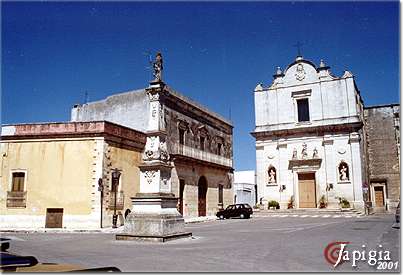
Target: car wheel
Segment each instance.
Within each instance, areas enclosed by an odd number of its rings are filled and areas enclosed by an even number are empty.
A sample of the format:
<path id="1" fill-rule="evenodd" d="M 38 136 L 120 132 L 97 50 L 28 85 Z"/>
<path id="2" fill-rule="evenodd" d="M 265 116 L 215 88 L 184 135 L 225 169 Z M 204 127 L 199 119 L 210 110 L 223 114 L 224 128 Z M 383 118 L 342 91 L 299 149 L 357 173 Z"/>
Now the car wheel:
<path id="1" fill-rule="evenodd" d="M 240 218 L 243 219 L 245 218 L 245 215 L 244 214 L 240 214 Z"/>
<path id="2" fill-rule="evenodd" d="M 219 219 L 223 220 L 225 218 L 223 217 L 225 216 L 221 215 L 220 214 Z"/>

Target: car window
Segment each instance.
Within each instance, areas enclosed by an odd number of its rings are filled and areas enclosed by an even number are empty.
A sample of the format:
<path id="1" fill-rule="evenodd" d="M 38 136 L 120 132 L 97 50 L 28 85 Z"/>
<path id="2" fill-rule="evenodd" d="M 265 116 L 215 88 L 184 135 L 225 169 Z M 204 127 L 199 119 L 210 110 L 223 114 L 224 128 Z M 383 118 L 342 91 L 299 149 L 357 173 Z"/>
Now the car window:
<path id="1" fill-rule="evenodd" d="M 233 205 L 229 205 L 226 209 L 227 210 L 231 210 L 235 207 Z"/>
<path id="2" fill-rule="evenodd" d="M 252 207 L 248 204 L 244 204 L 244 207 L 246 208 L 250 208 Z"/>
<path id="3" fill-rule="evenodd" d="M 236 209 L 241 209 L 242 207 L 242 205 L 236 205 Z"/>

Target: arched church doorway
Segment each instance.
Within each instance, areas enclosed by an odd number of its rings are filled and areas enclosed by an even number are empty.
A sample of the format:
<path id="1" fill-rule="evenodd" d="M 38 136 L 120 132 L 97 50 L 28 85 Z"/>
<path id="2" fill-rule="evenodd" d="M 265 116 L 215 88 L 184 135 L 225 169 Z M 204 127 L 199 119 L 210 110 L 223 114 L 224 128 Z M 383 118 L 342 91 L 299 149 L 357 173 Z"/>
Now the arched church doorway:
<path id="1" fill-rule="evenodd" d="M 207 181 L 205 177 L 203 176 L 199 178 L 198 185 L 198 216 L 206 216 L 206 197 L 208 185 L 207 187 Z"/>

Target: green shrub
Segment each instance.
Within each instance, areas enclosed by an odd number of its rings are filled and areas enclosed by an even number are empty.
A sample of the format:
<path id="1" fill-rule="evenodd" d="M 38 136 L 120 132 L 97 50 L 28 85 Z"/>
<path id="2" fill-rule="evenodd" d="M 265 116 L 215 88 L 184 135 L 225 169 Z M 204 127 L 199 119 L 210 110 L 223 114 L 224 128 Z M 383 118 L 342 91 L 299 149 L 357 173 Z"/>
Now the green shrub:
<path id="1" fill-rule="evenodd" d="M 350 204 L 349 202 L 346 198 L 340 197 L 339 198 L 339 203 L 342 208 L 350 208 Z"/>
<path id="2" fill-rule="evenodd" d="M 279 203 L 277 201 L 273 200 L 272 200 L 268 202 L 268 208 L 271 209 L 269 208 L 274 207 L 275 209 L 279 209 Z"/>

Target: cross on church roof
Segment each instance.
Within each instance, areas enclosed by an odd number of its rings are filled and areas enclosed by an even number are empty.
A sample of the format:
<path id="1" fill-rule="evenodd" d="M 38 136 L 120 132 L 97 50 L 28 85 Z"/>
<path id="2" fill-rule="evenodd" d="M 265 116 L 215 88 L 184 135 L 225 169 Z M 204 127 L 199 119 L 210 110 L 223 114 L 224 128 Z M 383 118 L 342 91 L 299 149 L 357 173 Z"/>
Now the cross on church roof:
<path id="1" fill-rule="evenodd" d="M 298 51 L 298 56 L 302 56 L 301 53 L 301 47 L 303 44 L 298 41 L 295 45 L 292 46 L 297 47 Z"/>

